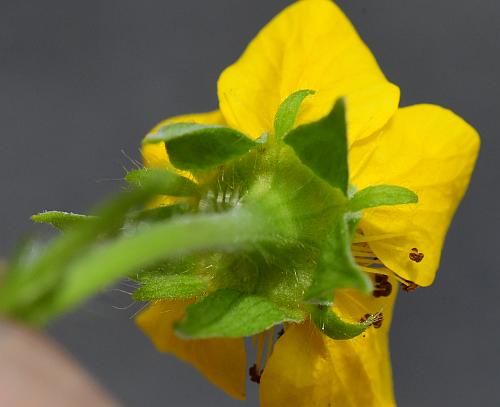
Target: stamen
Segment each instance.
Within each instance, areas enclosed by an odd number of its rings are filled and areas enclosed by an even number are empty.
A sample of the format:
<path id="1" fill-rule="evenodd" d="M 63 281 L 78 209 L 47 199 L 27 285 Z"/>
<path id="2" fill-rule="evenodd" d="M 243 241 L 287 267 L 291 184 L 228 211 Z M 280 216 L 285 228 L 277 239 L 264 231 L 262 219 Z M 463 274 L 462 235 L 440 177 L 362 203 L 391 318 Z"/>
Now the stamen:
<path id="1" fill-rule="evenodd" d="M 374 254 L 372 250 L 370 249 L 366 243 L 354 243 L 352 249 L 362 255 L 369 255 L 374 256 Z"/>
<path id="2" fill-rule="evenodd" d="M 266 355 L 266 361 L 271 357 L 274 347 L 275 327 L 273 326 L 268 332 L 268 347 Z"/>
<path id="3" fill-rule="evenodd" d="M 404 279 L 400 276 L 397 274 L 393 272 L 392 273 L 393 277 L 400 283 L 404 285 L 408 284 L 409 282 L 409 281 Z"/>
<path id="4" fill-rule="evenodd" d="M 373 327 L 376 329 L 377 329 L 381 328 L 383 323 L 384 317 L 383 313 L 381 311 L 378 315 L 378 316 L 377 320 L 373 323 Z"/>
<path id="5" fill-rule="evenodd" d="M 372 326 L 376 329 L 378 329 L 382 326 L 383 320 L 384 317 L 382 312 L 380 312 L 374 315 L 369 314 L 365 314 L 363 318 L 361 318 L 359 322 L 361 323 L 365 322 L 369 319 L 372 318 L 373 320 Z"/>
<path id="6" fill-rule="evenodd" d="M 262 332 L 257 335 L 257 350 L 256 367 L 257 371 L 260 371 L 260 367 L 262 366 L 264 350 L 266 337 L 266 332 Z"/>
<path id="7" fill-rule="evenodd" d="M 279 332 L 278 331 L 277 337 L 278 339 L 282 337 L 284 335 L 285 331 L 284 327 L 283 326 Z"/>
<path id="8" fill-rule="evenodd" d="M 250 380 L 256 383 L 260 384 L 260 379 L 263 373 L 266 364 L 273 352 L 276 334 L 275 331 L 275 327 L 273 327 L 268 330 L 260 333 L 256 335 L 252 336 L 252 344 L 254 347 L 257 343 L 257 353 L 256 362 L 249 368 L 249 372 Z M 280 337 L 284 331 L 284 326 L 279 333 L 276 339 Z"/>
<path id="9" fill-rule="evenodd" d="M 409 280 L 407 280 L 403 278 L 394 272 L 392 273 L 396 280 L 400 283 L 403 290 L 403 291 L 408 292 L 412 292 L 419 288 L 420 286 L 413 282 Z"/>
<path id="10" fill-rule="evenodd" d="M 376 274 L 393 275 L 397 278 L 395 274 L 390 270 L 384 267 L 382 268 L 365 267 L 361 266 L 360 269 L 368 273 L 372 274 Z"/>
<path id="11" fill-rule="evenodd" d="M 355 240 L 351 247 L 352 254 L 361 270 L 365 271 L 371 275 L 375 275 L 375 288 L 373 295 L 377 298 L 383 296 L 389 296 L 392 291 L 392 285 L 387 280 L 381 280 L 381 276 L 390 276 L 396 279 L 402 285 L 402 289 L 407 292 L 415 291 L 418 285 L 411 281 L 405 279 L 386 267 L 383 262 L 379 259 L 371 249 L 367 242 L 377 240 L 383 236 L 384 238 L 388 236 L 392 237 L 395 236 L 390 234 L 371 236 L 364 236 L 361 231 L 357 231 L 358 242 Z M 412 248 L 409 256 L 412 261 L 419 262 L 424 258 L 424 254 L 419 252 L 418 248 Z M 366 239 L 363 241 L 359 240 Z"/>
<path id="12" fill-rule="evenodd" d="M 259 371 L 255 363 L 249 368 L 249 372 L 250 380 L 255 383 L 260 384 L 261 377 L 263 372 L 263 370 L 261 370 Z"/>
<path id="13" fill-rule="evenodd" d="M 375 282 L 376 280 L 375 288 L 373 292 L 373 296 L 376 298 L 389 296 L 392 292 L 392 285 L 388 280 L 388 276 L 379 274 L 375 274 Z"/>
<path id="14" fill-rule="evenodd" d="M 379 274 L 377 273 L 390 275 L 390 270 L 385 267 L 384 264 L 379 261 L 367 259 L 359 258 L 355 257 L 356 261 L 359 266 L 369 269 L 370 270 L 364 270 L 367 271 L 365 272 Z"/>
<path id="15" fill-rule="evenodd" d="M 407 281 L 407 283 L 402 283 L 401 286 L 404 292 L 411 292 L 415 291 L 415 290 L 420 287 L 415 283 L 410 281 Z"/>
<path id="16" fill-rule="evenodd" d="M 418 249 L 419 248 L 412 248 L 410 253 L 409 254 L 410 261 L 411 260 L 417 263 L 418 263 L 422 261 L 424 257 L 424 253 L 420 253 Z"/>

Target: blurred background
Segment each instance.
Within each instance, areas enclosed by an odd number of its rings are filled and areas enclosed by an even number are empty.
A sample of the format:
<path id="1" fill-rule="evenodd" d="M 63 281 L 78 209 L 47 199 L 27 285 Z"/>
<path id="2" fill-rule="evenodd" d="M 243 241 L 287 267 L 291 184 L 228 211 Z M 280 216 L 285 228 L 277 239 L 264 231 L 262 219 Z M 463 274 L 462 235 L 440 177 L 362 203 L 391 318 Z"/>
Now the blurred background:
<path id="1" fill-rule="evenodd" d="M 156 123 L 167 116 L 217 108 L 216 79 L 223 68 L 234 61 L 261 26 L 291 1 L 276 0 L 140 1 L 0 0 L 0 182 L 2 186 L 0 212 L 0 256 L 8 256 L 17 239 L 37 229 L 29 221 L 30 215 L 44 209 L 86 211 L 93 203 L 120 187 L 119 180 L 140 156 L 138 146 L 142 136 Z M 396 393 L 400 407 L 500 405 L 500 360 L 498 215 L 500 138 L 497 132 L 500 90 L 500 3 L 496 0 L 467 1 L 463 0 L 376 1 L 338 0 L 376 56 L 387 77 L 402 88 L 402 105 L 430 102 L 449 107 L 474 125 L 482 135 L 482 151 L 470 188 L 450 230 L 437 280 L 432 287 L 399 296 L 392 333 L 392 352 Z M 204 380 L 194 369 L 169 356 L 156 353 L 149 341 L 134 327 L 130 296 L 111 288 L 79 310 L 47 329 L 126 406 L 257 406 L 257 386 L 249 382 L 249 401 L 235 402 Z"/>

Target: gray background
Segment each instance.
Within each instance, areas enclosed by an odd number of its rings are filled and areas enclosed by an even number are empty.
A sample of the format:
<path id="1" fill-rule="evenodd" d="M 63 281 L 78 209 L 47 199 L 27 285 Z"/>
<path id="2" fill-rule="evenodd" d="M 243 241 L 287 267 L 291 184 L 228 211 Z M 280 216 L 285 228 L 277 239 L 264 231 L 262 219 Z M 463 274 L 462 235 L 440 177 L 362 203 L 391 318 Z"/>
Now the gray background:
<path id="1" fill-rule="evenodd" d="M 138 143 L 144 133 L 160 119 L 175 114 L 216 108 L 216 80 L 222 69 L 233 61 L 260 27 L 290 1 L 269 0 L 151 1 L 116 0 L 102 1 L 32 0 L 0 1 L 0 179 L 2 187 L 0 211 L 0 255 L 7 255 L 16 239 L 33 229 L 28 216 L 42 209 L 86 210 L 92 203 L 120 185 L 117 181 L 132 164 L 126 155 L 138 158 Z M 498 273 L 498 170 L 499 138 L 497 131 L 500 60 L 500 3 L 496 0 L 467 1 L 455 0 L 347 0 L 339 2 L 377 57 L 387 76 L 402 88 L 402 105 L 431 101 L 451 108 L 471 122 L 482 135 L 482 152 L 471 187 L 451 229 L 444 252 L 441 270 L 434 286 L 399 298 L 392 336 L 395 387 L 400 406 L 499 406 L 500 398 L 498 299 L 500 280 Z M 135 309 L 115 309 L 130 304 L 129 296 L 110 290 L 83 308 L 48 329 L 57 338 L 127 406 L 256 406 L 255 384 L 250 386 L 248 403 L 233 401 L 207 383 L 193 369 L 168 356 L 157 354 L 129 319 Z"/>

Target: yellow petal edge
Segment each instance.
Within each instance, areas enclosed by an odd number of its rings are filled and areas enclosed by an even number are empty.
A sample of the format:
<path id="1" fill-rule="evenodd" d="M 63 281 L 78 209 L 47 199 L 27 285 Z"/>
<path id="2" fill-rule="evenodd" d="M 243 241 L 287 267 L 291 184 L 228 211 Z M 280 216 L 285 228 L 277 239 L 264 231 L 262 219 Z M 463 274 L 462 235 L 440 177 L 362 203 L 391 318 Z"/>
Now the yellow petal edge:
<path id="1" fill-rule="evenodd" d="M 364 233 L 370 235 L 390 234 L 397 237 L 368 243 L 371 248 L 387 267 L 405 279 L 412 281 L 421 286 L 427 286 L 432 283 L 439 265 L 442 248 L 447 231 L 453 216 L 467 188 L 479 150 L 480 142 L 477 132 L 462 119 L 449 110 L 433 105 L 417 105 L 400 109 L 388 124 L 374 140 L 376 144 L 368 158 L 364 157 L 363 169 L 353 176 L 352 182 L 360 189 L 371 185 L 392 184 L 406 187 L 418 193 L 419 200 L 418 204 L 382 207 L 365 210 L 360 225 Z M 424 255 L 420 262 L 413 261 L 409 255 L 415 250 Z M 362 160 L 354 147 L 351 151 L 351 160 Z"/>
<path id="2" fill-rule="evenodd" d="M 236 399 L 245 399 L 246 365 L 246 355 L 243 338 L 233 339 L 184 340 L 177 337 L 173 330 L 173 324 L 183 318 L 185 311 L 185 307 L 192 301 L 161 301 L 150 305 L 147 309 L 139 314 L 135 320 L 137 324 L 146 335 L 151 339 L 158 351 L 171 353 L 182 360 L 191 364 L 196 368 L 210 381 Z"/>

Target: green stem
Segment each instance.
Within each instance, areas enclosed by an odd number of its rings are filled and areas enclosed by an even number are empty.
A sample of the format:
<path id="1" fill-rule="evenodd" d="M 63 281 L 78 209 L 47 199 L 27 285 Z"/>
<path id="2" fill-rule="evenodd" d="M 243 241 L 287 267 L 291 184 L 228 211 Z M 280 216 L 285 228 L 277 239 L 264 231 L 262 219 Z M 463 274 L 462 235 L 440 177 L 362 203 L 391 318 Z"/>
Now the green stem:
<path id="1" fill-rule="evenodd" d="M 64 280 L 51 297 L 23 318 L 34 324 L 42 324 L 51 318 L 74 307 L 104 287 L 141 268 L 172 256 L 181 255 L 190 252 L 204 250 L 221 250 L 248 245 L 258 242 L 281 239 L 276 230 L 268 230 L 269 223 L 259 215 L 240 208 L 221 214 L 209 214 L 185 216 L 166 223 L 158 223 L 139 230 L 134 234 L 124 236 L 95 249 L 70 265 L 66 271 Z"/>

